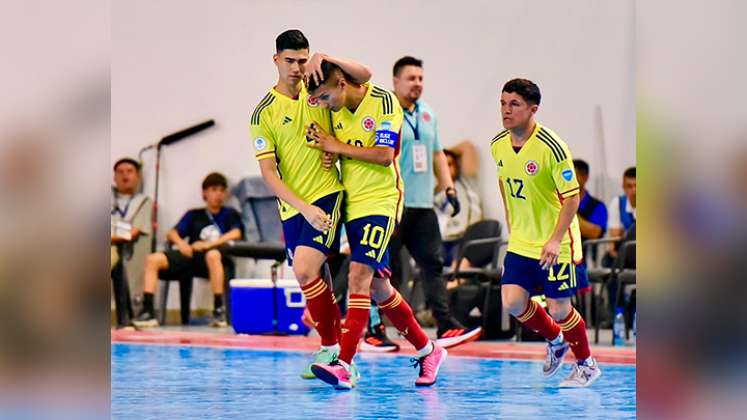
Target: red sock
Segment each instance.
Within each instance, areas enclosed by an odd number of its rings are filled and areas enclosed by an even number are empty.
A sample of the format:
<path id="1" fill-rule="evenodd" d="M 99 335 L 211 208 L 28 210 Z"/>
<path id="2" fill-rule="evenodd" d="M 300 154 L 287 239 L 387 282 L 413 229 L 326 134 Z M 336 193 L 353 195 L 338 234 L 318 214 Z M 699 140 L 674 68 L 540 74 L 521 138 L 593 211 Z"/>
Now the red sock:
<path id="1" fill-rule="evenodd" d="M 371 302 L 369 295 L 357 294 L 351 294 L 348 303 L 348 310 L 346 320 L 342 328 L 341 347 L 338 359 L 350 364 L 357 350 L 357 346 L 364 331 L 368 324 Z"/>
<path id="2" fill-rule="evenodd" d="M 584 361 L 591 356 L 585 322 L 579 313 L 573 307 L 570 313 L 564 320 L 560 322 L 560 328 L 562 329 L 565 341 L 569 344 L 578 361 Z"/>
<path id="3" fill-rule="evenodd" d="M 520 322 L 547 340 L 553 340 L 558 337 L 560 330 L 559 326 L 536 301 L 530 299 L 527 307 L 522 314 L 516 317 Z"/>
<path id="4" fill-rule="evenodd" d="M 393 289 L 394 293 L 387 299 L 379 304 L 380 308 L 402 335 L 414 346 L 416 350 L 420 350 L 428 344 L 429 340 L 424 331 L 417 321 L 409 304 L 403 299 L 398 291 Z"/>
<path id="5" fill-rule="evenodd" d="M 334 302 L 334 297 L 326 282 L 320 277 L 301 287 L 307 303 L 307 307 L 312 318 L 315 326 L 321 338 L 321 345 L 326 346 L 336 345 L 339 341 L 339 334 L 341 322 L 341 317 L 339 308 Z"/>

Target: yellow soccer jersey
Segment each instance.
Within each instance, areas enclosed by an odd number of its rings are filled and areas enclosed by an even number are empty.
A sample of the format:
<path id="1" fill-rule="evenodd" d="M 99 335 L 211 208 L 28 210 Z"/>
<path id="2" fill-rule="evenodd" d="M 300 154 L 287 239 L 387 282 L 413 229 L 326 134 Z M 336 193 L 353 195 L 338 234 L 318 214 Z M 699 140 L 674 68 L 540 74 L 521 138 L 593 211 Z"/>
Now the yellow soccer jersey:
<path id="1" fill-rule="evenodd" d="M 399 154 L 399 136 L 403 118 L 403 111 L 395 95 L 391 92 L 366 82 L 367 92 L 354 114 L 344 107 L 339 111 L 332 113 L 333 134 L 339 140 L 358 147 L 391 147 L 395 149 L 395 158 L 392 164 L 386 167 L 345 157 L 341 159 L 342 180 L 346 193 L 346 220 L 351 220 L 370 215 L 381 215 L 398 219 L 403 205 L 402 193 L 403 188 L 398 166 Z"/>
<path id="2" fill-rule="evenodd" d="M 515 152 L 512 146 L 510 131 L 504 130 L 494 137 L 491 144 L 492 155 L 497 165 L 499 183 L 503 186 L 511 231 L 507 250 L 529 258 L 539 259 L 544 245 L 551 236 L 557 222 L 563 199 L 579 194 L 579 185 L 577 181 L 570 151 L 564 141 L 553 131 L 537 123 L 533 132 L 519 152 Z M 583 259 L 578 219 L 575 215 L 568 232 L 562 239 L 559 262 L 579 262 Z"/>
<path id="3" fill-rule="evenodd" d="M 270 158 L 276 159 L 279 175 L 287 187 L 301 199 L 308 203 L 335 192 L 342 190 L 342 185 L 339 180 L 339 173 L 335 166 L 330 170 L 323 170 L 321 163 L 321 151 L 306 146 L 306 140 L 304 126 L 315 121 L 329 133 L 331 116 L 329 111 L 320 107 L 316 101 L 311 99 L 303 86 L 296 100 L 279 93 L 273 88 L 259 103 L 251 116 L 250 129 L 257 161 Z M 296 209 L 279 199 L 281 220 L 285 220 L 299 213 Z"/>

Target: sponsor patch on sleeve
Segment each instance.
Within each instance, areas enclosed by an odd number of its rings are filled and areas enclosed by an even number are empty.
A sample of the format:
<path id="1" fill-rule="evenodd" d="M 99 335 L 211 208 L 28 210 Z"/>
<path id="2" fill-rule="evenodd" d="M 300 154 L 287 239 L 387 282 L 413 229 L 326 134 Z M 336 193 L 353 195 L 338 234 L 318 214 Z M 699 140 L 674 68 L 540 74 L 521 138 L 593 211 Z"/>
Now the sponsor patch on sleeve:
<path id="1" fill-rule="evenodd" d="M 398 133 L 388 130 L 376 130 L 375 135 L 376 143 L 375 141 L 376 146 L 386 146 L 396 148 L 398 139 Z"/>
<path id="2" fill-rule="evenodd" d="M 573 172 L 569 169 L 565 169 L 561 174 L 564 180 L 568 181 L 572 181 L 571 180 L 573 176 Z"/>

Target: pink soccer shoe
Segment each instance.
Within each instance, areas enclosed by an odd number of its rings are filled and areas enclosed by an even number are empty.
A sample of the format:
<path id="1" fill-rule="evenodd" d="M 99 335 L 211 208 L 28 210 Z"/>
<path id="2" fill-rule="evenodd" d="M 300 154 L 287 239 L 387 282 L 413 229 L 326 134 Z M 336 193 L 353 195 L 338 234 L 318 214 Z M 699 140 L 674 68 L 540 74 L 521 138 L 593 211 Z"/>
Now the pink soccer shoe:
<path id="1" fill-rule="evenodd" d="M 348 390 L 353 388 L 356 384 L 359 376 L 354 364 L 349 370 L 338 361 L 336 360 L 329 364 L 321 363 L 315 363 L 311 365 L 311 370 L 316 377 L 338 389 Z"/>
<path id="2" fill-rule="evenodd" d="M 415 383 L 418 386 L 428 386 L 432 385 L 436 382 L 439 370 L 440 367 L 446 358 L 448 353 L 445 349 L 434 343 L 434 347 L 430 354 L 427 355 L 418 359 L 412 359 L 414 367 L 420 366 L 419 376 Z"/>

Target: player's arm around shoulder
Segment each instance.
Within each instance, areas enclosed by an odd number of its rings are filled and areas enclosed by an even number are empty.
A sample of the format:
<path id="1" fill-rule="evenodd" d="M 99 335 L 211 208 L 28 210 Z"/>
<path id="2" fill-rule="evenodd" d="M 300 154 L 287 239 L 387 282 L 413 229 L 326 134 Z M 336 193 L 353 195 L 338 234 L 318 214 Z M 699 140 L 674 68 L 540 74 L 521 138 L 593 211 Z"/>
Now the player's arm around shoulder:
<path id="1" fill-rule="evenodd" d="M 372 147 L 362 147 L 351 144 L 343 143 L 317 125 L 306 127 L 306 135 L 315 141 L 307 143 L 307 146 L 315 148 L 334 155 L 342 155 L 354 159 L 387 167 L 392 164 L 394 157 L 394 148 L 376 145 Z"/>

